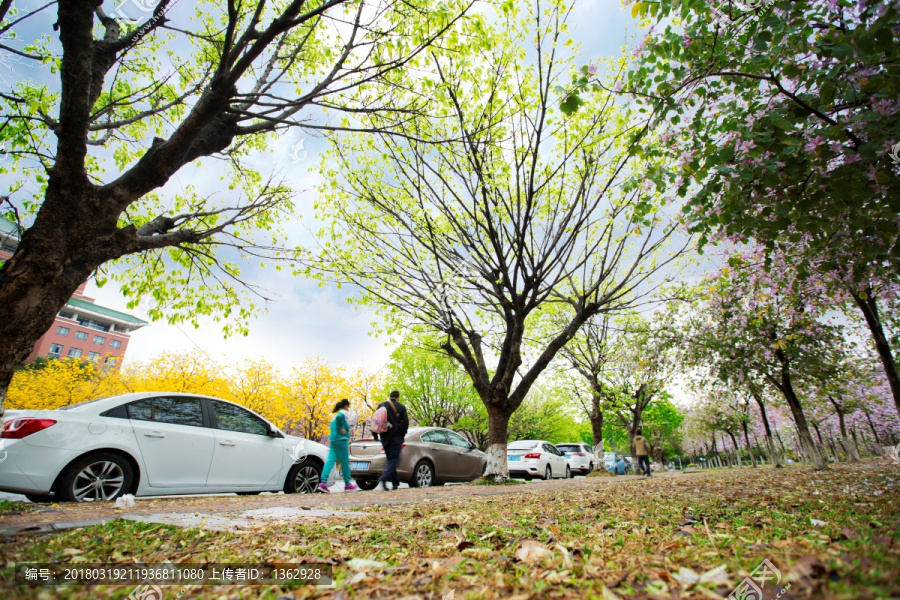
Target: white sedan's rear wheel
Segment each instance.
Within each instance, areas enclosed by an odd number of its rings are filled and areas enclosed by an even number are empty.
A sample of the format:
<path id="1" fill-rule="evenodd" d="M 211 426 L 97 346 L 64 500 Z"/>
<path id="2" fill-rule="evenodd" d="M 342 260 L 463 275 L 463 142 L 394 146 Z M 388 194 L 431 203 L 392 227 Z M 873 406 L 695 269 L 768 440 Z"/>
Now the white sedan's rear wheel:
<path id="1" fill-rule="evenodd" d="M 544 480 L 551 480 L 552 478 L 552 470 L 549 464 L 545 469 L 544 478 Z"/>
<path id="2" fill-rule="evenodd" d="M 131 488 L 133 476 L 132 469 L 128 461 L 118 454 L 105 452 L 86 456 L 72 464 L 63 476 L 60 487 L 60 495 L 64 500 L 80 502 L 85 501 L 113 500 L 126 493 Z"/>

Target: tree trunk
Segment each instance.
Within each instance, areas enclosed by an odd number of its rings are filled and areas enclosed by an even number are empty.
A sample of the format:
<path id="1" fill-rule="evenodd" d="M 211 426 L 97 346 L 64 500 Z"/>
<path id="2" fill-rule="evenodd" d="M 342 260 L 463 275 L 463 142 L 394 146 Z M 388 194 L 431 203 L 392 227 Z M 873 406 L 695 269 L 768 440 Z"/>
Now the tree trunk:
<path id="1" fill-rule="evenodd" d="M 601 396 L 595 392 L 592 397 L 592 408 L 590 416 L 590 420 L 592 431 L 592 436 L 594 456 L 594 470 L 606 469 L 603 462 L 604 455 L 603 440 L 603 412 L 600 407 Z"/>
<path id="2" fill-rule="evenodd" d="M 3 308 L 3 318 L 0 322 L 0 338 L 3 342 L 0 346 L 0 416 L 4 408 L 7 389 L 17 368 L 24 363 L 38 339 L 51 328 L 57 314 L 98 264 L 91 262 L 89 266 L 73 267 L 66 262 L 80 257 L 80 252 L 71 250 L 64 235 L 52 235 L 36 225 L 25 232 L 16 252 L 0 269 L 0 304 Z"/>
<path id="3" fill-rule="evenodd" d="M 816 433 L 824 460 L 828 461 L 828 443 L 824 440 L 818 423 L 813 423 L 813 427 Z M 832 452 L 833 458 L 832 462 L 837 462 L 837 458 L 833 451 Z"/>
<path id="4" fill-rule="evenodd" d="M 793 388 L 787 358 L 781 349 L 775 351 L 782 365 L 781 376 L 778 387 L 783 394 L 790 409 L 796 425 L 801 446 L 816 470 L 827 470 L 827 465 L 821 453 L 815 445 L 810 433 L 807 421 L 800 402 Z"/>
<path id="5" fill-rule="evenodd" d="M 855 426 L 851 429 L 852 438 L 857 458 L 861 460 L 861 452 L 859 447 L 858 438 L 856 431 Z"/>
<path id="6" fill-rule="evenodd" d="M 775 434 L 781 448 L 781 457 L 785 459 L 786 459 L 786 447 L 785 446 L 778 430 L 775 430 Z M 784 461 L 786 464 L 786 460 Z"/>
<path id="7" fill-rule="evenodd" d="M 756 468 L 757 462 L 753 452 L 753 448 L 750 442 L 748 427 L 746 422 L 742 420 L 742 427 L 744 435 L 746 448 L 747 448 L 751 463 L 752 468 Z"/>
<path id="8" fill-rule="evenodd" d="M 761 395 L 753 393 L 753 397 L 759 408 L 765 432 L 767 445 L 769 453 L 769 459 L 776 468 L 783 468 L 783 461 L 777 450 L 769 420 L 768 419 L 766 408 Z"/>
<path id="9" fill-rule="evenodd" d="M 858 462 L 860 459 L 858 448 L 851 444 L 848 435 L 845 416 L 842 406 L 843 402 L 839 403 L 833 398 L 829 396 L 838 417 L 841 436 L 841 443 L 844 449 L 845 454 L 850 462 Z"/>
<path id="10" fill-rule="evenodd" d="M 740 456 L 738 443 L 736 438 L 734 434 L 730 431 L 728 431 L 728 434 L 731 438 L 733 444 L 734 450 L 734 454 L 737 466 L 742 469 L 742 461 Z"/>
<path id="11" fill-rule="evenodd" d="M 867 411 L 863 410 L 875 439 L 876 446 L 880 446 L 881 442 L 876 429 L 870 415 Z"/>
<path id="12" fill-rule="evenodd" d="M 511 414 L 489 405 L 487 407 L 488 417 L 488 430 L 487 465 L 485 470 L 484 477 L 493 481 L 505 481 L 509 479 L 509 475 L 507 459 L 508 427 Z"/>
<path id="13" fill-rule="evenodd" d="M 851 295 L 864 316 L 880 359 L 893 396 L 896 410 L 900 416 L 900 375 L 892 351 L 890 343 L 885 334 L 878 310 L 876 299 L 869 287 L 864 300 L 860 294 L 850 289 Z"/>

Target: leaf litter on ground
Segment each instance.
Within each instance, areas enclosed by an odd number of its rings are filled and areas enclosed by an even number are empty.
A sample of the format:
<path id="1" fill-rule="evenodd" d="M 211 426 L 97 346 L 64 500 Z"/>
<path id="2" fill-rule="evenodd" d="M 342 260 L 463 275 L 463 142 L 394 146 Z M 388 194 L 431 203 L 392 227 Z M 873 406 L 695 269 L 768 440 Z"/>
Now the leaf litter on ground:
<path id="1" fill-rule="evenodd" d="M 672 474 L 647 480 L 578 480 L 581 485 L 517 486 L 504 495 L 434 496 L 413 503 L 372 506 L 357 517 L 254 523 L 242 532 L 222 533 L 126 521 L 36 537 L 18 537 L 2 541 L 3 577 L 11 577 L 11 565 L 18 562 L 235 562 L 326 562 L 334 566 L 334 587 L 216 586 L 189 589 L 181 598 L 320 598 L 324 599 L 413 598 L 440 600 L 453 593 L 453 599 L 690 598 L 725 597 L 766 559 L 776 566 L 790 587 L 790 598 L 879 598 L 900 596 L 900 546 L 895 539 L 900 519 L 900 481 L 887 463 L 871 460 L 858 465 L 836 465 L 820 474 L 801 467 L 724 469 L 698 475 Z M 126 598 L 130 590 L 108 586 L 52 588 L 13 587 L 11 597 L 34 598 Z M 178 589 L 164 589 L 164 598 L 174 598 Z M 883 492 L 874 501 L 869 488 Z"/>

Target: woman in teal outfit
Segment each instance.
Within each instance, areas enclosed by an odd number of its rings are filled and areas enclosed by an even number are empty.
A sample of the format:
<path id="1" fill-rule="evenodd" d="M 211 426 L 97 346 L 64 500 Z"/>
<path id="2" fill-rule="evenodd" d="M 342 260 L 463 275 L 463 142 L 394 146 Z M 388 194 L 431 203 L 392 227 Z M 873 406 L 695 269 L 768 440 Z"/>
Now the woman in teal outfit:
<path id="1" fill-rule="evenodd" d="M 330 434 L 329 438 L 330 444 L 328 456 L 321 475 L 321 481 L 317 488 L 317 492 L 331 493 L 326 483 L 336 461 L 340 461 L 341 469 L 345 484 L 344 491 L 353 491 L 359 489 L 351 480 L 350 473 L 349 450 L 350 424 L 348 420 L 349 400 L 345 398 L 339 401 L 332 411 L 336 413 L 330 424 Z"/>

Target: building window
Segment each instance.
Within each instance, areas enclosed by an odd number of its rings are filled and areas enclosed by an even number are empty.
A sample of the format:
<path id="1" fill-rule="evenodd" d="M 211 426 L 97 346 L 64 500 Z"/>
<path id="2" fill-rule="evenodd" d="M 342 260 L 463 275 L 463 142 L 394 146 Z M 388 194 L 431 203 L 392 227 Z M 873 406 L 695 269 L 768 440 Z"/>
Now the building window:
<path id="1" fill-rule="evenodd" d="M 57 344 L 51 344 L 49 352 L 49 356 L 54 358 L 58 358 L 62 352 L 64 346 Z"/>
<path id="2" fill-rule="evenodd" d="M 96 352 L 89 352 L 88 356 L 91 361 L 95 362 L 99 362 L 99 361 L 101 357 L 100 353 Z"/>
<path id="3" fill-rule="evenodd" d="M 69 312 L 64 312 L 62 311 L 57 314 L 61 317 L 68 319 L 74 319 L 74 314 Z"/>
<path id="4" fill-rule="evenodd" d="M 85 327 L 106 332 L 110 331 L 112 326 L 110 324 L 99 321 L 89 318 L 83 317 L 79 315 L 77 319 L 79 324 Z"/>
<path id="5" fill-rule="evenodd" d="M 115 365 L 117 362 L 117 358 L 112 356 L 108 356 L 105 361 L 107 365 Z"/>
<path id="6" fill-rule="evenodd" d="M 67 337 L 70 331 L 69 328 L 60 326 L 57 329 L 57 335 Z"/>
<path id="7" fill-rule="evenodd" d="M 107 339 L 103 336 L 95 335 L 93 339 L 94 344 L 103 345 L 105 344 L 106 340 Z"/>
<path id="8" fill-rule="evenodd" d="M 68 356 L 72 358 L 77 358 L 81 357 L 82 353 L 82 350 L 77 348 L 70 348 L 69 353 L 68 351 Z"/>
<path id="9" fill-rule="evenodd" d="M 115 349 L 119 349 L 121 346 L 121 341 L 117 340 L 111 340 L 110 343 L 110 348 Z"/>
<path id="10" fill-rule="evenodd" d="M 87 340 L 88 336 L 87 332 L 81 331 L 76 331 L 75 336 L 74 336 L 76 340 Z"/>

